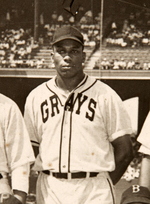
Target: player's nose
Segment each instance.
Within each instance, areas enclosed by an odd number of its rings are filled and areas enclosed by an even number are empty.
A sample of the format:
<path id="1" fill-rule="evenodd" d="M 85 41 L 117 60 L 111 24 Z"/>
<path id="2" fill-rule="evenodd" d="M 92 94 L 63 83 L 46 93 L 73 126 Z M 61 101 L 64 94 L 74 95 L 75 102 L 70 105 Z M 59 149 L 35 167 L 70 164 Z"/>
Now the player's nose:
<path id="1" fill-rule="evenodd" d="M 69 55 L 68 54 L 64 56 L 64 61 L 67 62 L 71 61 L 71 59 Z"/>

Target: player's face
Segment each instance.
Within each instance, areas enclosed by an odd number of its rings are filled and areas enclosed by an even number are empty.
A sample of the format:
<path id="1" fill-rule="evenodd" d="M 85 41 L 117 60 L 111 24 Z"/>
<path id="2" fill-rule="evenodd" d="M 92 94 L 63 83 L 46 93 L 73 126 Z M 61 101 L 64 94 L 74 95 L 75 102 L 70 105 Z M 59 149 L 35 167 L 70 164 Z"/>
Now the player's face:
<path id="1" fill-rule="evenodd" d="M 53 51 L 53 59 L 55 67 L 57 71 L 57 74 L 62 78 L 75 78 L 83 76 L 83 68 L 82 63 L 84 62 L 85 58 L 85 54 L 83 51 L 82 45 L 76 41 L 68 39 L 66 40 L 61 41 L 54 46 Z"/>

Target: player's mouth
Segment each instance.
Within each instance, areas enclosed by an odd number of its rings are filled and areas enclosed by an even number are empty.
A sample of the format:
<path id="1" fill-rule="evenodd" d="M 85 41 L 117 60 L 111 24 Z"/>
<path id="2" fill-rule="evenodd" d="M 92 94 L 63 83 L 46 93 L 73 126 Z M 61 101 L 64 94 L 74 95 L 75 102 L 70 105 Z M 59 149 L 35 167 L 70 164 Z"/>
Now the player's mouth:
<path id="1" fill-rule="evenodd" d="M 69 65 L 63 65 L 62 68 L 64 70 L 70 70 L 71 68 L 71 66 Z"/>

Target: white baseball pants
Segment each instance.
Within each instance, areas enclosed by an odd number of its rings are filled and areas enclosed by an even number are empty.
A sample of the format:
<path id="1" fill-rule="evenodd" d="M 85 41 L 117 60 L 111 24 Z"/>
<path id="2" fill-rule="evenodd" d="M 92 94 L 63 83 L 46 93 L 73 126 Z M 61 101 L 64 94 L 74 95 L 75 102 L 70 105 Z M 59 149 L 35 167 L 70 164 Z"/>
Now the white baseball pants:
<path id="1" fill-rule="evenodd" d="M 37 204 L 116 204 L 115 200 L 114 187 L 108 174 L 108 173 L 104 172 L 100 173 L 95 177 L 85 178 L 81 179 L 58 179 L 54 177 L 51 175 L 47 175 L 41 172 L 39 175 L 37 182 L 36 192 L 37 200 Z"/>

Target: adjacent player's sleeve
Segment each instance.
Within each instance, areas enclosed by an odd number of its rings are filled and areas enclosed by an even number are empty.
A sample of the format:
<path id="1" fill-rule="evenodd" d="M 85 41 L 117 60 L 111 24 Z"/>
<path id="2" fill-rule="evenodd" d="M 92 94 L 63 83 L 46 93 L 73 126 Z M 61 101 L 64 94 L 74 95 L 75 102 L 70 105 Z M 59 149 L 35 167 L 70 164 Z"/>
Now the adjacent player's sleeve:
<path id="1" fill-rule="evenodd" d="M 142 144 L 139 150 L 141 153 L 148 154 L 150 155 L 150 112 L 149 112 L 146 118 L 140 133 L 137 139 L 138 142 Z"/>
<path id="2" fill-rule="evenodd" d="M 28 181 L 29 177 L 30 169 L 29 163 L 25 164 L 14 169 L 11 174 L 12 189 L 15 190 L 23 191 L 24 192 L 28 193 L 29 186 Z"/>
<path id="3" fill-rule="evenodd" d="M 33 102 L 34 104 L 34 100 L 31 93 L 30 95 L 29 93 L 29 95 L 26 100 L 24 114 L 24 118 L 25 122 L 29 135 L 31 142 L 33 146 L 39 146 L 39 140 L 37 130 L 35 123 L 35 117 L 34 110 L 35 108 Z"/>
<path id="4" fill-rule="evenodd" d="M 15 190 L 21 190 L 27 192 L 28 188 L 29 165 L 35 161 L 33 160 L 35 160 L 33 151 L 29 137 L 22 115 L 17 105 L 14 103 L 11 107 L 9 111 L 9 116 L 5 122 L 5 137 L 6 153 L 8 162 L 8 166 L 12 175 L 12 178 L 13 184 L 17 178 L 18 185 L 14 187 L 18 189 Z M 17 177 L 16 175 L 15 180 L 14 179 L 14 172 L 20 172 Z M 23 179 L 23 177 L 25 178 L 27 179 Z M 21 187 L 24 186 L 24 188 Z M 26 174 L 25 176 L 23 175 Z"/>
<path id="5" fill-rule="evenodd" d="M 106 96 L 105 101 L 106 106 L 105 107 L 106 111 L 105 118 L 105 123 L 110 142 L 111 142 L 118 138 L 119 137 L 130 134 L 134 133 L 133 132 L 131 125 L 131 121 L 129 116 L 121 99 L 114 90 L 110 90 L 110 93 Z"/>

